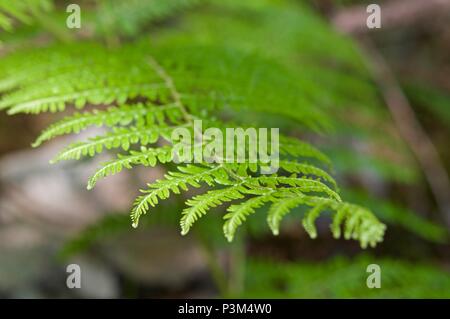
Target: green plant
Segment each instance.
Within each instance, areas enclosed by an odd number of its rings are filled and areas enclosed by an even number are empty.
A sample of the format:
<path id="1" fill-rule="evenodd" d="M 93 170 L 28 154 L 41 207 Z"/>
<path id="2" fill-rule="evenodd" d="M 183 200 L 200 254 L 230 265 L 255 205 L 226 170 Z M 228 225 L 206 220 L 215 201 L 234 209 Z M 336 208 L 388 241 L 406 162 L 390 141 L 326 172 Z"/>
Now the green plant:
<path id="1" fill-rule="evenodd" d="M 21 49 L 0 61 L 0 89 L 3 93 L 0 109 L 7 109 L 9 114 L 53 112 L 64 112 L 65 117 L 49 127 L 36 140 L 34 147 L 61 135 L 81 132 L 92 127 L 106 127 L 105 134 L 69 145 L 52 162 L 90 157 L 108 151 L 118 155 L 94 172 L 88 183 L 89 190 L 102 178 L 139 165 L 154 167 L 159 164 L 172 167 L 173 150 L 171 134 L 177 127 L 192 127 L 193 120 L 200 119 L 209 127 L 244 126 L 281 126 L 285 135 L 303 135 L 307 132 L 327 132 L 320 137 L 339 173 L 354 173 L 370 167 L 386 179 L 410 181 L 416 178 L 415 168 L 409 164 L 404 147 L 395 134 L 380 136 L 378 127 L 389 122 L 365 67 L 364 60 L 351 40 L 336 33 L 305 5 L 286 1 L 221 1 L 207 0 L 135 1 L 124 5 L 117 1 L 95 1 L 94 11 L 83 13 L 84 23 L 95 26 L 97 41 L 113 44 L 114 48 L 81 40 L 73 45 L 52 44 L 40 49 Z M 255 173 L 261 164 L 182 165 L 161 180 L 151 184 L 137 200 L 132 211 L 133 225 L 157 202 L 192 186 L 197 187 L 205 183 L 213 189 L 186 201 L 187 207 L 181 217 L 182 233 L 187 233 L 196 220 L 220 204 L 231 203 L 224 230 L 230 241 L 238 226 L 259 207 L 271 203 L 267 220 L 273 232 L 277 234 L 281 219 L 298 205 L 311 206 L 302 223 L 311 236 L 316 236 L 314 221 L 325 209 L 337 212 L 332 228 L 336 238 L 340 235 L 339 225 L 344 217 L 345 238 L 358 238 L 364 246 L 381 240 L 383 227 L 365 208 L 341 202 L 335 180 L 327 173 L 331 160 L 309 144 L 292 137 L 282 137 L 280 148 L 282 156 L 280 173 L 275 176 L 262 176 Z M 342 141 L 357 140 L 385 151 L 361 155 Z M 152 38 L 135 40 L 131 44 L 121 45 L 123 39 L 138 38 L 144 28 Z M 51 8 L 50 1 L 36 1 L 29 11 Z M 386 160 L 381 154 L 395 153 L 396 161 Z M 68 108 L 78 109 L 73 115 L 67 116 Z M 170 20 L 171 24 L 153 24 Z"/>
<path id="2" fill-rule="evenodd" d="M 12 31 L 14 28 L 14 22 L 17 21 L 28 24 L 32 22 L 36 14 L 49 11 L 52 7 L 52 0 L 30 0 L 16 1 L 0 0 L 0 27 L 8 31 Z"/>
<path id="3" fill-rule="evenodd" d="M 76 133 L 92 126 L 105 126 L 110 128 L 109 132 L 84 141 L 71 144 L 55 157 L 53 162 L 97 155 L 105 150 L 122 149 L 124 153 L 118 154 L 116 159 L 104 164 L 89 180 L 88 188 L 93 188 L 100 179 L 136 165 L 151 166 L 172 161 L 174 153 L 171 135 L 176 128 L 185 127 L 193 131 L 193 119 L 201 119 L 207 123 L 229 103 L 238 108 L 246 108 L 255 112 L 272 112 L 314 124 L 312 116 L 317 117 L 316 113 L 294 108 L 300 102 L 291 94 L 295 88 L 294 84 L 278 80 L 289 78 L 289 73 L 272 62 L 223 48 L 191 47 L 183 46 L 184 55 L 178 54 L 173 56 L 172 52 L 179 52 L 174 44 L 155 48 L 141 44 L 110 51 L 98 46 L 77 44 L 67 47 L 59 45 L 29 54 L 20 53 L 3 59 L 1 87 L 9 92 L 0 101 L 0 109 L 7 109 L 9 114 L 64 111 L 69 104 L 80 110 L 89 105 L 103 105 L 102 110 L 96 109 L 66 117 L 44 131 L 33 145 L 38 146 L 43 142 L 63 134 Z M 256 175 L 259 164 L 239 163 L 180 165 L 162 179 L 150 184 L 136 200 L 131 214 L 133 226 L 137 227 L 140 217 L 160 200 L 187 190 L 189 186 L 198 187 L 203 183 L 215 189 L 186 201 L 188 207 L 183 211 L 181 221 L 182 233 L 186 234 L 194 223 L 211 209 L 225 203 L 242 200 L 230 206 L 225 217 L 224 232 L 228 240 L 232 240 L 237 229 L 256 209 L 267 203 L 272 203 L 267 222 L 276 235 L 283 216 L 298 205 L 311 206 L 302 223 L 312 238 L 316 236 L 314 221 L 324 209 L 336 211 L 332 227 L 334 237 L 340 237 L 343 223 L 345 239 L 358 239 L 363 247 L 374 245 L 383 238 L 384 226 L 366 209 L 342 201 L 334 188 L 336 184 L 330 175 L 313 163 L 302 162 L 309 158 L 328 163 L 326 156 L 310 145 L 295 139 L 282 137 L 280 143 L 281 159 L 280 166 L 286 174 Z M 220 57 L 224 64 L 220 72 L 207 63 L 210 56 Z M 229 70 L 233 70 L 240 65 L 240 77 L 230 78 Z M 30 67 L 17 71 L 18 63 L 22 63 L 25 56 Z M 225 121 L 212 121 L 212 126 L 226 126 Z M 290 109 L 276 108 L 285 104 L 289 103 Z M 217 79 L 206 84 L 204 79 Z M 293 96 L 287 102 L 284 96 Z M 270 96 L 265 90 L 271 87 Z"/>
<path id="4" fill-rule="evenodd" d="M 177 12 L 194 6 L 205 0 L 181 0 L 159 1 L 146 1 L 132 0 L 127 2 L 112 0 L 105 0 L 101 1 L 96 1 L 97 5 L 96 16 L 92 18 L 99 33 L 109 36 L 123 36 L 132 37 L 137 35 L 140 31 L 151 23 L 161 21 Z"/>
<path id="5" fill-rule="evenodd" d="M 285 1 L 220 1 L 208 0 L 135 1 L 125 4 L 112 0 L 94 1 L 91 12 L 83 12 L 84 23 L 94 26 L 96 41 L 113 44 L 114 48 L 83 41 L 71 45 L 53 44 L 40 49 L 21 49 L 1 60 L 0 89 L 3 93 L 0 109 L 7 109 L 9 114 L 64 111 L 66 117 L 52 125 L 37 138 L 34 147 L 61 135 L 81 132 L 94 126 L 107 128 L 105 134 L 70 145 L 54 158 L 53 162 L 89 157 L 108 151 L 124 150 L 115 159 L 106 163 L 89 179 L 88 188 L 93 188 L 100 179 L 137 165 L 152 166 L 170 163 L 173 157 L 170 135 L 178 127 L 191 127 L 193 119 L 202 119 L 208 127 L 243 126 L 281 126 L 285 135 L 303 135 L 307 132 L 326 132 L 321 139 L 338 173 L 358 173 L 369 168 L 388 180 L 412 181 L 418 175 L 397 135 L 379 134 L 379 125 L 389 126 L 388 117 L 359 52 L 351 40 L 335 32 L 306 5 Z M 187 233 L 196 220 L 218 205 L 246 199 L 241 205 L 230 205 L 224 230 L 230 240 L 239 225 L 260 206 L 271 203 L 268 213 L 268 223 L 273 232 L 277 234 L 281 219 L 298 205 L 305 205 L 313 208 L 305 216 L 303 224 L 312 237 L 316 235 L 314 221 L 325 208 L 336 212 L 333 233 L 338 236 L 341 215 L 347 215 L 345 237 L 359 238 L 365 246 L 369 238 L 361 239 L 364 232 L 374 243 L 381 239 L 382 227 L 364 208 L 340 202 L 335 181 L 326 170 L 331 161 L 311 145 L 294 138 L 283 137 L 281 143 L 281 172 L 276 176 L 257 176 L 258 165 L 196 165 L 180 166 L 178 171 L 168 173 L 166 179 L 153 183 L 137 200 L 132 212 L 133 224 L 159 200 L 167 198 L 171 193 L 204 183 L 218 188 L 188 200 L 181 220 L 183 233 Z M 1 17 L 12 27 L 13 18 L 26 22 L 51 8 L 51 1 L 30 1 L 28 6 L 14 2 Z M 356 141 L 384 151 L 359 155 L 348 141 Z M 143 30 L 151 35 L 151 39 L 136 40 Z M 67 116 L 68 106 L 78 109 L 73 115 Z M 396 210 L 397 220 L 409 220 Z M 371 232 L 352 227 L 364 224 Z M 386 154 L 395 154 L 395 161 L 385 159 Z M 126 39 L 133 39 L 132 44 L 120 45 Z M 429 231 L 419 231 L 420 227 L 411 227 L 423 235 Z M 86 106 L 92 110 L 81 112 Z M 370 203 L 367 198 L 360 202 Z"/>
<path id="6" fill-rule="evenodd" d="M 66 259 L 86 251 L 101 255 L 109 237 L 126 238 L 134 225 L 144 232 L 165 229 L 180 229 L 183 235 L 190 234 L 203 255 L 218 294 L 223 297 L 338 298 L 366 298 L 445 297 L 450 285 L 445 267 L 418 262 L 434 255 L 439 264 L 450 235 L 443 222 L 438 224 L 424 218 L 443 219 L 427 190 L 424 174 L 399 129 L 383 99 L 383 86 L 370 66 L 371 56 L 361 51 L 356 41 L 338 32 L 315 8 L 318 3 L 293 0 L 80 0 L 82 29 L 66 29 L 66 1 L 31 1 L 28 8 L 17 1 L 0 1 L 0 26 L 8 30 L 0 34 L 0 112 L 0 128 L 7 139 L 15 124 L 3 112 L 39 125 L 43 122 L 26 116 L 48 113 L 43 120 L 56 119 L 34 140 L 33 147 L 43 147 L 57 139 L 66 146 L 50 161 L 55 164 L 64 161 L 105 159 L 86 181 L 88 190 L 109 182 L 106 178 L 127 170 L 132 180 L 142 184 L 142 166 L 152 170 L 155 179 L 145 185 L 136 185 L 136 197 L 130 213 L 114 210 L 62 242 L 60 256 Z M 199 133 L 194 124 L 202 121 L 203 129 L 216 128 L 225 137 L 227 128 L 280 128 L 280 152 L 279 171 L 269 175 L 260 173 L 266 162 L 212 163 L 205 161 L 176 164 L 176 157 L 193 157 L 210 146 L 206 141 L 186 152 L 178 148 L 173 134 L 184 127 L 194 145 Z M 448 94 L 421 80 L 404 79 L 396 72 L 414 111 L 434 142 L 441 142 L 444 146 L 438 149 L 445 158 L 445 135 L 450 118 Z M 377 257 L 366 255 L 325 259 L 323 254 L 357 254 L 354 243 L 332 243 L 322 231 L 329 225 L 335 238 L 356 239 L 363 248 L 382 242 L 386 223 L 390 232 L 385 244 L 376 251 Z M 382 289 L 368 289 L 366 267 L 373 262 L 382 267 Z M 304 238 L 304 230 L 311 238 L 322 237 L 315 243 L 298 245 L 298 238 Z M 324 5 L 332 7 L 368 1 L 343 0 Z M 386 60 L 395 67 L 394 59 L 387 52 Z M 380 257 L 395 253 L 396 259 Z M 241 142 L 249 148 L 250 140 Z"/>
<path id="7" fill-rule="evenodd" d="M 448 274 L 448 269 L 432 264 L 416 263 L 388 258 L 381 258 L 365 255 L 354 258 L 337 257 L 323 263 L 301 262 L 276 262 L 258 259 L 249 261 L 246 271 L 244 292 L 239 297 L 254 298 L 360 298 L 447 298 L 450 287 L 450 278 Z M 369 289 L 365 283 L 369 274 L 366 270 L 369 264 L 376 264 L 380 266 L 381 270 L 382 285 L 381 289 Z"/>

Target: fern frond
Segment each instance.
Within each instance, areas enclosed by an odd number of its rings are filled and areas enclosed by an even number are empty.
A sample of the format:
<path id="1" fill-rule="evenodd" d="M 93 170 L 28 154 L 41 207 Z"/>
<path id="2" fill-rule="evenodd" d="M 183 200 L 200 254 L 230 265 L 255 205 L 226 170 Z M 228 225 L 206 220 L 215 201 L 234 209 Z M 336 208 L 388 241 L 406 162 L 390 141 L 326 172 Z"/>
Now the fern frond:
<path id="1" fill-rule="evenodd" d="M 190 207 L 183 210 L 182 217 L 180 222 L 182 235 L 186 235 L 195 222 L 204 215 L 212 208 L 218 207 L 226 202 L 232 201 L 238 199 L 242 199 L 247 190 L 242 184 L 238 184 L 226 188 L 209 191 L 204 194 L 198 195 L 185 202 Z"/>
<path id="2" fill-rule="evenodd" d="M 29 53 L 29 57 L 38 65 L 33 68 L 37 71 L 32 73 L 32 77 L 25 79 L 23 72 L 14 73 L 14 68 L 5 70 L 4 86 L 15 89 L 4 96 L 0 102 L 0 109 L 8 109 L 9 114 L 26 113 L 35 114 L 48 111 L 52 112 L 63 111 L 70 103 L 81 110 L 87 103 L 95 105 L 116 103 L 120 105 L 131 99 L 140 97 L 152 100 L 159 99 L 163 104 L 167 99 L 167 87 L 148 63 L 145 62 L 145 50 L 130 50 L 128 47 L 113 51 L 102 47 L 87 44 L 71 51 L 72 46 L 58 46 L 53 49 L 54 60 L 38 52 Z M 13 55 L 0 64 L 4 64 L 24 57 L 20 54 L 17 58 Z M 12 87 L 13 84 L 20 84 L 20 88 Z"/>
<path id="3" fill-rule="evenodd" d="M 12 95 L 5 97 L 0 103 L 0 109 L 9 108 L 8 113 L 10 115 L 21 113 L 30 114 L 36 114 L 44 112 L 52 112 L 52 113 L 64 111 L 67 103 L 72 103 L 78 108 L 83 108 L 88 102 L 95 105 L 104 104 L 109 104 L 113 102 L 123 103 L 129 98 L 134 98 L 139 96 L 150 97 L 154 97 L 154 93 L 148 93 L 154 90 L 165 88 L 164 84 L 160 83 L 153 84 L 143 83 L 132 83 L 130 84 L 123 84 L 113 85 L 106 87 L 102 85 L 93 87 L 83 88 L 74 92 L 70 92 L 42 97 L 31 97 L 20 95 L 20 97 Z"/>
<path id="4" fill-rule="evenodd" d="M 149 128 L 132 127 L 128 128 L 114 128 L 113 131 L 101 136 L 97 136 L 84 142 L 74 142 L 56 156 L 51 162 L 54 163 L 64 160 L 78 160 L 84 156 L 88 156 L 92 157 L 100 153 L 105 149 L 121 148 L 126 151 L 129 151 L 131 145 L 139 142 L 143 146 L 156 142 L 161 135 L 166 135 L 174 129 L 173 127 L 157 127 Z"/>
<path id="5" fill-rule="evenodd" d="M 272 199 L 273 190 L 269 190 L 264 193 L 256 197 L 251 198 L 239 204 L 230 206 L 227 210 L 229 212 L 224 216 L 225 222 L 223 228 L 225 236 L 230 243 L 233 239 L 237 229 L 246 219 L 248 215 L 255 213 L 256 209 L 263 206 L 264 204 Z"/>
<path id="6" fill-rule="evenodd" d="M 302 222 L 305 229 L 312 239 L 317 237 L 317 230 L 315 226 L 315 222 L 322 212 L 326 210 L 334 211 L 333 219 L 331 229 L 334 238 L 340 239 L 343 227 L 345 239 L 356 239 L 360 241 L 361 247 L 365 248 L 368 246 L 374 247 L 377 242 L 381 241 L 386 228 L 384 224 L 380 223 L 367 209 L 353 204 L 332 199 L 302 194 L 294 190 L 294 192 L 285 192 L 278 196 L 274 196 L 274 202 L 269 210 L 267 221 L 274 235 L 278 235 L 280 224 L 284 216 L 291 212 L 293 208 L 302 205 L 306 205 L 312 207 L 304 216 Z"/>
<path id="7" fill-rule="evenodd" d="M 148 184 L 149 189 L 140 191 L 145 194 L 136 199 L 131 215 L 134 228 L 138 226 L 140 216 L 146 213 L 151 206 L 153 207 L 158 203 L 158 199 L 167 199 L 170 195 L 171 192 L 177 194 L 182 190 L 186 191 L 189 186 L 199 188 L 202 181 L 213 187 L 216 179 L 223 180 L 226 173 L 222 165 L 212 166 L 210 167 L 191 165 L 178 167 L 179 172 L 170 172 L 165 175 L 165 179 L 157 181 L 151 184 Z"/>
<path id="8" fill-rule="evenodd" d="M 91 44 L 85 44 L 81 46 L 77 45 L 53 46 L 42 48 L 38 50 L 22 50 L 2 58 L 0 61 L 0 90 L 3 92 L 9 91 L 20 86 L 26 87 L 38 84 L 49 79 L 53 82 L 64 79 L 67 73 L 71 73 L 75 70 L 79 71 L 102 62 L 95 59 L 96 55 L 89 55 L 89 52 L 98 52 L 103 50 L 102 46 Z M 49 63 L 49 61 L 59 61 L 56 63 Z"/>
<path id="9" fill-rule="evenodd" d="M 386 226 L 378 221 L 376 217 L 368 210 L 360 206 L 344 202 L 338 202 L 318 197 L 310 197 L 308 205 L 313 206 L 320 206 L 320 210 L 329 209 L 336 212 L 333 218 L 331 228 L 333 235 L 336 239 L 341 237 L 342 231 L 341 227 L 344 229 L 344 239 L 358 239 L 360 242 L 362 247 L 365 248 L 369 245 L 373 248 L 376 244 L 376 243 L 382 240 Z M 312 211 L 304 222 L 304 224 L 309 233 L 314 235 L 316 231 L 315 229 L 314 222 L 320 212 Z"/>
<path id="10" fill-rule="evenodd" d="M 114 175 L 122 171 L 123 168 L 130 169 L 135 165 L 141 165 L 147 167 L 153 167 L 160 163 L 164 164 L 172 160 L 172 148 L 168 146 L 157 148 L 146 148 L 142 146 L 140 151 L 135 151 L 131 150 L 127 155 L 118 154 L 117 159 L 104 163 L 100 169 L 99 169 L 89 178 L 87 187 L 89 190 L 94 188 L 96 183 L 102 178 L 107 176 Z"/>
<path id="11" fill-rule="evenodd" d="M 293 187 L 303 193 L 322 193 L 326 194 L 329 198 L 333 199 L 339 202 L 341 201 L 340 195 L 321 182 L 319 181 L 306 178 L 299 178 L 294 174 L 288 177 L 284 176 L 261 176 L 253 179 L 252 182 L 257 182 L 270 187 L 275 188 L 280 184 L 285 184 Z"/>
<path id="12" fill-rule="evenodd" d="M 89 180 L 87 188 L 92 189 L 100 179 L 137 165 L 152 167 L 172 160 L 174 147 L 157 143 L 163 140 L 172 145 L 171 134 L 177 128 L 186 128 L 194 138 L 197 132 L 193 131 L 193 120 L 202 119 L 206 128 L 216 126 L 210 123 L 221 122 L 220 129 L 227 125 L 217 118 L 231 106 L 237 111 L 247 110 L 253 113 L 272 114 L 314 128 L 321 127 L 327 120 L 308 98 L 300 94 L 303 87 L 298 85 L 297 78 L 276 60 L 227 47 L 201 44 L 180 44 L 167 39 L 151 46 L 142 42 L 115 50 L 93 49 L 93 45 L 81 45 L 77 48 L 62 46 L 26 54 L 13 55 L 0 62 L 0 108 L 8 109 L 8 114 L 52 112 L 62 111 L 71 106 L 80 109 L 90 106 L 99 106 L 103 110 L 89 110 L 69 116 L 46 129 L 36 141 L 35 146 L 63 134 L 77 133 L 94 126 L 104 126 L 110 128 L 105 134 L 71 144 L 55 157 L 53 162 L 91 157 L 109 150 L 121 148 L 124 152 L 100 167 Z M 160 201 L 203 184 L 215 189 L 188 200 L 181 219 L 182 234 L 187 234 L 195 222 L 213 208 L 238 199 L 242 202 L 228 207 L 223 230 L 230 242 L 238 228 L 248 216 L 267 203 L 272 203 L 268 218 L 270 228 L 276 233 L 283 216 L 298 205 L 310 206 L 312 210 L 305 218 L 305 227 L 312 237 L 315 233 L 314 222 L 323 209 L 337 211 L 332 227 L 334 236 L 338 237 L 342 227 L 345 238 L 358 239 L 363 247 L 381 241 L 385 227 L 370 212 L 360 207 L 342 202 L 334 179 L 324 170 L 315 166 L 315 161 L 330 166 L 330 160 L 320 151 L 311 145 L 297 139 L 280 136 L 280 168 L 291 176 L 278 175 L 262 176 L 258 170 L 265 162 L 210 164 L 203 161 L 194 165 L 179 166 L 177 171 L 168 172 L 163 178 L 150 184 L 135 201 L 131 214 L 132 226 L 137 227 L 141 216 Z M 23 71 L 18 64 L 29 56 Z"/>
<path id="13" fill-rule="evenodd" d="M 302 221 L 304 228 L 307 232 L 312 239 L 313 237 L 313 239 L 317 237 L 317 230 L 315 226 L 315 221 L 319 216 L 322 211 L 327 207 L 327 203 L 326 202 L 322 202 L 308 211 Z"/>
<path id="14" fill-rule="evenodd" d="M 279 162 L 280 167 L 290 173 L 302 174 L 306 176 L 315 176 L 321 179 L 326 182 L 330 183 L 336 191 L 338 189 L 337 184 L 333 177 L 325 171 L 312 165 L 300 163 L 293 161 L 283 160 Z"/>
<path id="15" fill-rule="evenodd" d="M 286 137 L 280 137 L 280 153 L 285 155 L 289 155 L 295 157 L 303 157 L 312 158 L 317 160 L 327 165 L 331 165 L 331 160 L 324 154 L 316 148 L 309 144 L 292 138 Z"/>
<path id="16" fill-rule="evenodd" d="M 270 207 L 267 218 L 267 222 L 271 230 L 274 235 L 278 235 L 281 222 L 285 215 L 286 215 L 298 206 L 305 204 L 305 196 L 299 192 L 298 194 L 280 198 L 273 203 Z"/>
<path id="17" fill-rule="evenodd" d="M 119 107 L 111 107 L 104 111 L 94 110 L 92 112 L 76 113 L 61 120 L 43 131 L 33 144 L 33 147 L 37 147 L 43 143 L 58 136 L 73 133 L 78 133 L 89 127 L 94 126 L 100 127 L 103 126 L 111 127 L 120 126 L 126 126 L 133 123 L 141 128 L 144 124 L 148 125 L 154 123 L 154 118 L 157 117 L 161 119 L 165 117 L 165 112 L 175 109 L 175 105 L 167 105 L 161 106 L 145 105 L 140 103 L 135 105 L 123 105 Z M 170 112 L 171 115 L 176 112 Z M 173 115 L 171 118 L 174 119 Z"/>

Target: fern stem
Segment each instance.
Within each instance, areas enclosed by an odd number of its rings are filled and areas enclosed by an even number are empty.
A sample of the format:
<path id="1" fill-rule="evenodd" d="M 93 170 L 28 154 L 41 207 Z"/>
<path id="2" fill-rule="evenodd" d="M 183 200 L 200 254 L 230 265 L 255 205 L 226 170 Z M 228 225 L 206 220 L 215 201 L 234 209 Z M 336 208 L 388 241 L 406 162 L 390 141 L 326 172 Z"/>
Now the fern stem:
<path id="1" fill-rule="evenodd" d="M 211 274 L 211 276 L 218 290 L 221 297 L 225 297 L 229 295 L 228 287 L 225 273 L 221 266 L 216 254 L 215 250 L 212 246 L 208 238 L 200 235 L 196 236 L 206 258 L 207 265 Z"/>
<path id="2" fill-rule="evenodd" d="M 181 96 L 176 88 L 173 80 L 165 70 L 153 57 L 149 56 L 149 64 L 164 81 L 172 96 L 176 105 L 177 105 L 182 113 L 184 118 L 185 118 L 186 122 L 192 123 L 192 117 L 189 113 L 184 105 L 181 100 Z"/>
<path id="3" fill-rule="evenodd" d="M 230 248 L 230 256 L 229 254 L 230 262 L 229 276 L 228 287 L 228 294 L 232 297 L 238 297 L 242 292 L 244 288 L 245 266 L 246 257 L 245 246 L 245 240 L 240 236 L 236 236 L 234 241 Z"/>
<path id="4" fill-rule="evenodd" d="M 185 119 L 187 123 L 193 124 L 192 117 L 187 110 L 183 103 L 182 104 L 181 96 L 176 87 L 173 80 L 165 70 L 154 58 L 150 56 L 149 59 L 149 63 L 159 76 L 163 79 L 173 98 L 175 103 L 179 108 Z M 238 181 L 242 181 L 242 178 L 226 167 L 224 167 L 228 174 Z M 200 133 L 194 131 L 194 136 L 198 137 L 196 136 Z"/>

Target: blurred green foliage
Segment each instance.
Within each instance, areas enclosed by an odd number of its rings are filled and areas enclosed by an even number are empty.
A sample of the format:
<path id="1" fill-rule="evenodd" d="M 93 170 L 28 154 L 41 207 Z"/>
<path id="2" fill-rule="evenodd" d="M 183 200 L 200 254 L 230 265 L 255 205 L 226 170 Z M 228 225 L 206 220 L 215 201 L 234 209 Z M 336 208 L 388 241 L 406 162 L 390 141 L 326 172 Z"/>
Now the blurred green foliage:
<path id="1" fill-rule="evenodd" d="M 450 270 L 431 264 L 426 264 L 375 257 L 364 255 L 353 259 L 338 257 L 326 262 L 303 262 L 287 263 L 253 260 L 248 262 L 246 270 L 244 293 L 239 297 L 252 298 L 450 298 Z M 381 272 L 381 288 L 375 288 L 369 289 L 366 284 L 366 280 L 371 273 L 366 272 L 369 264 L 376 264 L 380 266 Z"/>

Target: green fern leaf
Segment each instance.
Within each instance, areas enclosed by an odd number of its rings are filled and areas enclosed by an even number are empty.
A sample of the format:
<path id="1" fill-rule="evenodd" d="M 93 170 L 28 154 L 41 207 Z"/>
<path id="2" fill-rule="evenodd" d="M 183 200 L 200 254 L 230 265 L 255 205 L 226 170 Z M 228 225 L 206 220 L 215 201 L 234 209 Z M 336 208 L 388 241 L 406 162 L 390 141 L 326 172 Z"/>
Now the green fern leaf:
<path id="1" fill-rule="evenodd" d="M 326 202 L 323 202 L 308 211 L 303 219 L 302 223 L 305 229 L 309 235 L 313 239 L 317 237 L 317 230 L 315 226 L 315 221 L 319 216 L 321 212 L 325 209 L 327 204 Z"/>
<path id="2" fill-rule="evenodd" d="M 208 167 L 191 165 L 178 167 L 179 172 L 170 172 L 165 175 L 165 179 L 155 181 L 157 182 L 148 185 L 149 189 L 141 191 L 145 194 L 136 199 L 131 215 L 134 228 L 138 226 L 140 216 L 146 213 L 150 206 L 154 207 L 158 203 L 158 199 L 167 199 L 171 193 L 180 194 L 180 189 L 186 191 L 189 185 L 195 187 L 200 187 L 200 183 L 204 182 L 213 187 L 216 178 L 223 179 L 223 175 L 226 173 L 222 165 Z"/>
<path id="3" fill-rule="evenodd" d="M 144 124 L 148 125 L 154 123 L 153 117 L 164 117 L 164 114 L 158 115 L 157 113 L 163 113 L 175 107 L 174 105 L 155 106 L 139 104 L 133 105 L 125 105 L 118 107 L 112 107 L 105 111 L 93 110 L 92 112 L 76 113 L 52 125 L 42 132 L 42 133 L 33 144 L 34 148 L 49 140 L 61 135 L 73 133 L 78 133 L 92 126 L 102 127 L 103 126 L 111 127 L 120 126 L 126 126 L 134 122 L 136 126 L 142 127 Z"/>
<path id="4" fill-rule="evenodd" d="M 130 128 L 114 128 L 113 131 L 101 136 L 94 137 L 84 142 L 76 142 L 70 145 L 56 156 L 51 162 L 54 163 L 64 160 L 78 160 L 83 156 L 89 156 L 91 157 L 101 152 L 105 149 L 122 148 L 123 150 L 128 151 L 131 145 L 139 142 L 143 146 L 156 142 L 162 134 L 166 135 L 175 128 L 169 127 L 162 128 L 158 127 L 150 128 L 145 128 L 132 127 Z"/>
<path id="5" fill-rule="evenodd" d="M 239 184 L 228 187 L 224 189 L 213 190 L 201 195 L 196 196 L 185 203 L 189 206 L 191 206 L 183 211 L 183 215 L 180 222 L 182 231 L 182 235 L 186 235 L 195 222 L 204 215 L 212 208 L 219 206 L 226 202 L 232 201 L 238 199 L 242 199 L 247 190 L 242 184 Z"/>
<path id="6" fill-rule="evenodd" d="M 273 191 L 267 191 L 267 193 L 252 198 L 247 200 L 240 204 L 231 206 L 227 209 L 228 213 L 224 216 L 225 222 L 223 227 L 224 233 L 228 241 L 230 242 L 233 240 L 235 233 L 237 229 L 246 219 L 248 215 L 255 213 L 256 209 L 261 207 L 268 201 L 272 200 Z"/>
<path id="7" fill-rule="evenodd" d="M 268 212 L 267 222 L 274 235 L 278 235 L 279 233 L 280 224 L 285 215 L 292 211 L 296 207 L 305 204 L 305 196 L 299 193 L 294 195 L 290 194 L 290 196 L 288 197 L 277 198 L 277 199 L 271 206 Z"/>
<path id="8" fill-rule="evenodd" d="M 229 124 L 218 119 L 231 108 L 238 111 L 276 115 L 312 128 L 320 127 L 327 120 L 301 92 L 304 87 L 298 85 L 297 78 L 275 60 L 227 47 L 201 44 L 182 44 L 162 41 L 154 45 L 139 43 L 112 50 L 91 44 L 72 46 L 56 45 L 50 48 L 14 54 L 0 61 L 0 109 L 8 109 L 9 114 L 65 111 L 69 106 L 78 109 L 93 106 L 102 108 L 73 114 L 52 125 L 37 138 L 34 147 L 63 134 L 77 133 L 94 126 L 111 128 L 105 134 L 71 144 L 55 157 L 53 162 L 91 157 L 109 150 L 122 148 L 123 153 L 100 167 L 89 180 L 87 188 L 92 189 L 100 179 L 138 165 L 151 167 L 171 161 L 174 157 L 171 134 L 176 128 L 186 128 L 194 138 L 198 132 L 193 131 L 194 119 L 203 120 L 204 128 L 217 127 L 222 129 Z M 224 225 L 225 236 L 231 241 L 236 231 L 248 216 L 267 203 L 272 202 L 268 217 L 269 226 L 276 234 L 283 217 L 300 204 L 312 207 L 303 221 L 306 230 L 313 238 L 317 233 L 313 222 L 325 208 L 335 212 L 332 228 L 333 236 L 358 239 L 362 246 L 373 245 L 382 240 L 384 226 L 366 209 L 341 201 L 336 183 L 329 173 L 312 163 L 317 162 L 330 166 L 330 160 L 319 150 L 307 143 L 280 135 L 280 166 L 282 171 L 270 176 L 262 176 L 258 169 L 265 165 L 261 161 L 240 163 L 210 164 L 202 161 L 196 165 L 179 166 L 177 171 L 168 172 L 163 179 L 150 183 L 135 202 L 131 214 L 133 227 L 137 227 L 141 216 L 160 201 L 203 184 L 214 189 L 187 201 L 180 221 L 182 234 L 187 234 L 195 222 L 213 208 L 237 200 L 242 202 L 228 207 Z M 201 144 L 201 152 L 206 144 Z M 283 176 L 287 171 L 291 176 Z"/>
<path id="9" fill-rule="evenodd" d="M 318 177 L 324 181 L 331 184 L 335 190 L 338 190 L 337 184 L 333 177 L 332 177 L 325 171 L 321 169 L 311 165 L 292 161 L 285 161 L 283 160 L 279 162 L 281 168 L 285 170 L 290 173 L 299 173 L 308 176 L 314 176 Z"/>
<path id="10" fill-rule="evenodd" d="M 334 191 L 320 181 L 304 178 L 297 178 L 296 175 L 293 175 L 289 177 L 281 176 L 262 176 L 254 179 L 256 181 L 266 185 L 270 187 L 276 188 L 280 184 L 285 184 L 294 187 L 302 192 L 313 193 L 325 193 L 328 197 L 340 202 L 341 200 L 339 194 Z"/>
<path id="11" fill-rule="evenodd" d="M 280 152 L 283 154 L 290 155 L 296 157 L 303 157 L 312 158 L 317 160 L 330 166 L 331 162 L 329 158 L 324 154 L 320 151 L 311 145 L 307 143 L 300 141 L 296 139 L 285 137 L 280 137 Z"/>
<path id="12" fill-rule="evenodd" d="M 148 148 L 142 147 L 140 151 L 130 151 L 128 155 L 124 155 L 118 154 L 117 159 L 104 163 L 101 168 L 96 171 L 89 179 L 87 188 L 90 190 L 94 188 L 96 183 L 102 178 L 107 176 L 114 175 L 122 171 L 123 168 L 130 169 L 135 165 L 142 165 L 148 167 L 152 167 L 156 166 L 158 162 L 163 164 L 172 160 L 172 148 L 167 146 L 166 147 L 156 148 Z"/>

